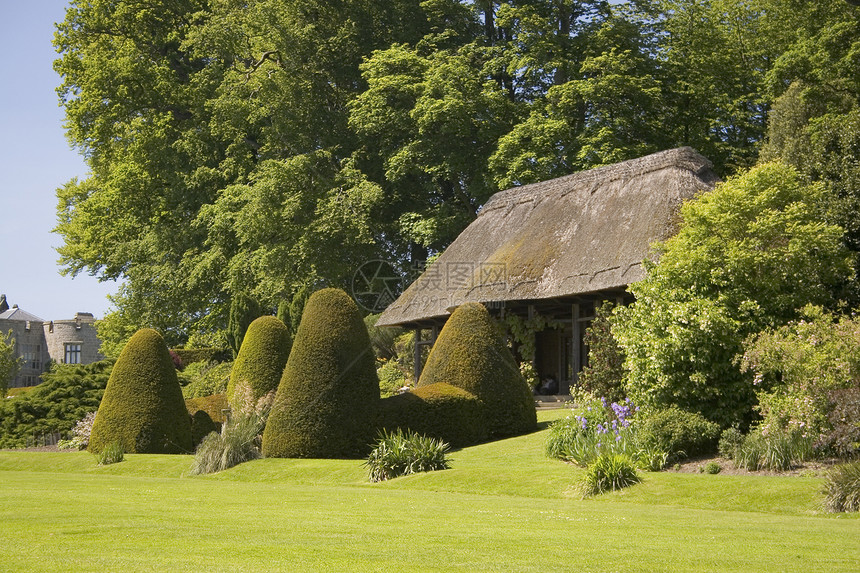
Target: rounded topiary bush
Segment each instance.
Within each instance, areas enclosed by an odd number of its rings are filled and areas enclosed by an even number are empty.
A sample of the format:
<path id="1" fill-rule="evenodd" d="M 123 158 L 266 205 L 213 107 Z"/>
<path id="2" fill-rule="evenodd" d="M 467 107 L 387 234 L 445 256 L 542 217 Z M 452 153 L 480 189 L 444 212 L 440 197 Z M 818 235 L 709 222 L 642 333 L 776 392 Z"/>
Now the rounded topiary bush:
<path id="1" fill-rule="evenodd" d="M 375 424 L 380 397 L 374 356 L 367 331 L 357 306 L 345 292 L 339 289 L 328 288 L 315 292 L 307 301 L 263 436 L 263 455 L 267 457 L 300 457 L 339 458 L 360 457 L 367 454 L 375 437 Z"/>
<path id="2" fill-rule="evenodd" d="M 246 332 L 238 355 L 233 365 L 227 389 L 228 400 L 235 410 L 235 390 L 240 385 L 245 385 L 251 390 L 251 396 L 243 396 L 243 399 L 257 400 L 269 392 L 276 391 L 289 355 L 291 343 L 289 331 L 282 321 L 273 316 L 262 316 L 252 321 Z"/>
<path id="3" fill-rule="evenodd" d="M 516 435 L 531 431 L 537 427 L 534 399 L 500 332 L 495 326 L 484 306 L 478 303 L 466 303 L 457 308 L 446 323 L 431 351 L 418 383 L 418 388 L 444 382 L 472 393 L 484 403 L 488 433 L 491 438 Z"/>
<path id="4" fill-rule="evenodd" d="M 487 439 L 487 425 L 484 418 L 484 405 L 475 395 L 446 383 L 437 383 L 417 388 L 412 391 L 382 399 L 380 403 L 379 428 L 390 432 L 398 429 L 411 430 L 417 433 L 441 439 L 455 447 L 463 447 L 479 443 Z"/>
<path id="5" fill-rule="evenodd" d="M 143 329 L 135 333 L 123 349 L 112 370 L 92 430 L 88 450 L 96 454 L 113 442 L 118 442 L 126 453 L 186 453 L 192 450 L 191 419 L 184 401 L 174 365 L 164 340 L 157 332 L 151 329 Z"/>

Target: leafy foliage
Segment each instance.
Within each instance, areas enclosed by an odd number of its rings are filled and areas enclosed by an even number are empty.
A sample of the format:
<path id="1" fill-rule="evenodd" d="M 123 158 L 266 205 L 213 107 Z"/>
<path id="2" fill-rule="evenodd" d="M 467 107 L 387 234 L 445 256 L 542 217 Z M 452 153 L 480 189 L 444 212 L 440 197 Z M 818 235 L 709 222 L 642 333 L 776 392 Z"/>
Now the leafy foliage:
<path id="1" fill-rule="evenodd" d="M 846 458 L 860 451 L 860 388 L 843 389 L 828 393 L 829 404 L 828 411 L 828 431 L 821 436 L 816 444 L 816 448 L 824 452 L 832 452 L 841 457 Z"/>
<path id="2" fill-rule="evenodd" d="M 499 437 L 518 435 L 532 430 L 537 426 L 534 399 L 517 366 L 511 353 L 485 308 L 479 303 L 467 303 L 458 307 L 445 324 L 432 349 L 418 383 L 418 388 L 438 383 L 447 383 L 477 396 L 485 404 L 485 413 L 490 436 Z"/>
<path id="3" fill-rule="evenodd" d="M 860 85 L 857 81 L 854 62 L 860 42 L 856 7 L 836 1 L 819 3 L 818 21 L 822 24 L 779 56 L 769 73 L 767 86 L 774 99 L 773 108 L 769 118 L 767 143 L 761 153 L 765 159 L 779 158 L 792 165 L 811 180 L 823 182 L 827 190 L 827 218 L 845 228 L 845 243 L 855 254 L 855 270 L 860 268 L 860 224 L 856 215 L 860 201 L 860 172 L 857 161 L 860 138 Z M 860 300 L 860 288 L 856 279 L 847 295 L 851 306 L 856 306 Z"/>
<path id="4" fill-rule="evenodd" d="M 98 409 L 113 366 L 114 360 L 105 360 L 85 365 L 52 365 L 51 370 L 42 375 L 42 383 L 17 397 L 0 401 L 0 447 L 7 448 L 23 447 L 36 436 L 54 433 L 65 433 L 71 431 L 79 420 Z"/>
<path id="5" fill-rule="evenodd" d="M 215 422 L 208 412 L 204 410 L 196 410 L 191 416 L 191 425 L 192 447 L 196 450 L 203 440 L 212 432 L 217 432 L 221 429 L 221 425 Z"/>
<path id="6" fill-rule="evenodd" d="M 191 451 L 191 419 L 184 402 L 174 366 L 163 338 L 154 330 L 142 329 L 133 336 L 116 361 L 104 392 L 92 430 L 88 450 L 98 454 L 111 443 L 118 441 L 126 453 L 185 453 Z"/>
<path id="7" fill-rule="evenodd" d="M 20 368 L 21 360 L 16 354 L 14 346 L 14 341 L 12 337 L 12 330 L 5 334 L 0 331 L 0 395 L 5 398 L 9 383 L 15 378 Z"/>
<path id="8" fill-rule="evenodd" d="M 213 362 L 229 362 L 232 356 L 229 349 L 221 348 L 208 347 L 206 348 L 183 348 L 171 349 L 174 353 L 178 355 L 185 367 L 198 362 L 206 363 Z"/>
<path id="9" fill-rule="evenodd" d="M 124 461 L 124 456 L 125 452 L 121 442 L 117 440 L 111 442 L 95 455 L 97 462 L 97 464 L 101 466 L 114 464 Z"/>
<path id="10" fill-rule="evenodd" d="M 405 475 L 423 472 L 444 470 L 450 468 L 450 462 L 447 456 L 449 448 L 448 444 L 440 440 L 424 436 L 414 432 L 398 429 L 390 433 L 383 430 L 365 464 L 368 469 L 369 479 L 373 482 L 383 481 Z"/>
<path id="11" fill-rule="evenodd" d="M 291 340 L 288 329 L 278 318 L 271 316 L 264 316 L 256 319 L 249 325 L 237 357 L 233 364 L 227 389 L 227 395 L 232 404 L 235 389 L 241 385 L 248 385 L 253 392 L 255 399 L 277 390 L 291 347 Z"/>
<path id="12" fill-rule="evenodd" d="M 777 471 L 789 470 L 794 465 L 810 458 L 812 451 L 812 440 L 808 437 L 797 431 L 778 429 L 772 429 L 766 432 L 756 429 L 748 434 L 733 458 L 736 465 L 752 471 L 765 469 Z"/>
<path id="13" fill-rule="evenodd" d="M 227 362 L 196 362 L 189 365 L 179 376 L 180 383 L 184 384 L 182 390 L 185 399 L 200 398 L 217 394 L 226 394 L 233 366 L 233 361 Z"/>
<path id="14" fill-rule="evenodd" d="M 380 393 L 382 398 L 390 397 L 397 394 L 408 385 L 406 378 L 396 359 L 385 361 L 377 370 L 377 375 L 380 381 Z"/>
<path id="15" fill-rule="evenodd" d="M 720 432 L 719 425 L 706 419 L 701 414 L 684 411 L 676 407 L 666 409 L 651 413 L 642 420 L 636 430 L 647 435 L 655 444 L 659 448 L 669 453 L 670 458 L 691 457 L 714 452 Z"/>
<path id="16" fill-rule="evenodd" d="M 234 356 L 238 356 L 246 333 L 252 323 L 263 314 L 263 310 L 256 300 L 244 294 L 235 295 L 231 302 L 226 334 L 227 342 L 233 351 Z"/>
<path id="17" fill-rule="evenodd" d="M 733 460 L 737 458 L 744 441 L 744 435 L 737 427 L 731 427 L 726 429 L 721 433 L 718 445 L 718 450 L 721 457 Z"/>
<path id="18" fill-rule="evenodd" d="M 624 355 L 611 331 L 611 320 L 613 304 L 608 300 L 601 305 L 595 308 L 595 318 L 585 332 L 584 341 L 588 348 L 588 365 L 579 373 L 578 384 L 587 392 L 596 396 L 604 396 L 608 401 L 619 402 L 625 399 L 624 386 Z"/>
<path id="19" fill-rule="evenodd" d="M 125 282 L 103 332 L 108 355 L 115 355 L 135 329 L 157 327 L 173 347 L 197 332 L 225 332 L 232 302 L 248 296 L 272 310 L 311 284 L 345 285 L 361 262 L 382 258 L 403 269 L 446 247 L 494 191 L 511 185 L 536 181 L 678 145 L 693 145 L 727 172 L 753 163 L 771 104 L 783 82 L 804 72 L 804 81 L 832 85 L 837 93 L 850 87 L 850 50 L 841 54 L 855 10 L 841 0 L 800 4 L 784 0 L 623 2 L 487 2 L 399 0 L 342 2 L 263 0 L 252 3 L 157 0 L 143 7 L 129 0 L 94 0 L 70 5 L 55 39 L 68 136 L 86 157 L 92 174 L 58 190 L 58 231 L 64 240 L 59 252 L 66 273 L 88 272 Z"/>
<path id="20" fill-rule="evenodd" d="M 625 352 L 626 386 L 629 395 L 637 402 L 654 409 L 674 405 L 692 412 L 699 412 L 723 426 L 749 422 L 755 399 L 751 376 L 741 372 L 736 363 L 742 353 L 744 338 L 769 327 L 778 327 L 797 317 L 797 310 L 808 303 L 836 306 L 831 292 L 851 276 L 850 259 L 841 241 L 842 228 L 822 222 L 816 212 L 823 189 L 817 185 L 805 183 L 794 169 L 777 163 L 760 166 L 718 185 L 716 189 L 684 204 L 681 210 L 682 223 L 678 234 L 658 247 L 659 261 L 648 265 L 647 278 L 629 287 L 637 299 L 631 306 L 618 309 L 614 334 Z"/>
<path id="21" fill-rule="evenodd" d="M 382 360 L 389 361 L 398 357 L 397 339 L 405 333 L 404 329 L 397 327 L 377 327 L 376 324 L 379 318 L 380 314 L 372 314 L 365 317 L 364 320 L 377 359 Z"/>
<path id="22" fill-rule="evenodd" d="M 722 469 L 718 462 L 713 461 L 709 461 L 711 462 L 706 463 L 702 470 L 704 474 L 705 473 L 711 475 L 715 475 L 721 472 Z"/>
<path id="23" fill-rule="evenodd" d="M 357 306 L 343 290 L 330 288 L 317 291 L 308 299 L 289 359 L 283 372 L 272 411 L 263 436 L 263 454 L 267 457 L 354 457 L 364 455 L 372 440 L 379 401 L 379 382 L 376 374 L 375 359 L 367 331 Z"/>

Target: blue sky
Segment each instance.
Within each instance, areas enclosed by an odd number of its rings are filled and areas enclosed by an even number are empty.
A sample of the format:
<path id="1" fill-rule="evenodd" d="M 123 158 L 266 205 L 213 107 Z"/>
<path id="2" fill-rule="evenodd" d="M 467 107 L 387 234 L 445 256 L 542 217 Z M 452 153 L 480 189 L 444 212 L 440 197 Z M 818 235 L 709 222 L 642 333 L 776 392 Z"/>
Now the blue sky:
<path id="1" fill-rule="evenodd" d="M 61 238 L 52 232 L 56 219 L 56 189 L 72 178 L 86 176 L 87 168 L 81 156 L 69 146 L 62 127 L 63 115 L 55 91 L 60 79 L 51 66 L 56 55 L 52 45 L 54 22 L 63 21 L 67 0 L 32 0 L 28 1 L 0 0 L 3 16 L 0 20 L 0 109 L 0 262 L 0 293 L 6 294 L 9 302 L 46 320 L 72 318 L 76 312 L 91 312 L 101 319 L 111 305 L 105 296 L 116 291 L 117 286 L 114 282 L 100 283 L 93 277 L 82 275 L 74 278 L 60 276 L 55 247 L 61 244 Z"/>

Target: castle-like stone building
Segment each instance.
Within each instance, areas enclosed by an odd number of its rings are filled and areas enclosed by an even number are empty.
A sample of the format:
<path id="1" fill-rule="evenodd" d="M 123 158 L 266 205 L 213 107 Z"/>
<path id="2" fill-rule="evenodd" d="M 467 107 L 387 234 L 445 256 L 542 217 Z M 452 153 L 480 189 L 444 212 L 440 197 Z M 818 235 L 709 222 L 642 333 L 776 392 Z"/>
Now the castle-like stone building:
<path id="1" fill-rule="evenodd" d="M 50 361 L 63 364 L 88 364 L 102 359 L 99 349 L 101 344 L 94 325 L 95 319 L 91 313 L 76 313 L 74 319 L 50 321 L 46 321 L 14 305 L 10 308 L 4 295 L 0 293 L 0 333 L 5 334 L 11 331 L 16 353 L 22 360 L 20 371 L 16 377 L 9 382 L 9 387 L 33 386 L 39 384 L 41 374 L 48 369 Z"/>

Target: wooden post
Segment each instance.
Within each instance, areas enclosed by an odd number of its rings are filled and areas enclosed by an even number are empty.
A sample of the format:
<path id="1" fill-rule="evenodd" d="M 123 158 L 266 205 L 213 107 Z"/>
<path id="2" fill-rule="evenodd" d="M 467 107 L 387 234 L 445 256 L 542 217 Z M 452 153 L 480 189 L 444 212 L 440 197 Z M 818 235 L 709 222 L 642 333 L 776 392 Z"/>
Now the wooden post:
<path id="1" fill-rule="evenodd" d="M 575 302 L 572 306 L 572 353 L 571 362 L 572 368 L 571 387 L 578 385 L 578 376 L 582 365 L 581 346 L 582 332 L 580 318 L 580 304 Z"/>
<path id="2" fill-rule="evenodd" d="M 414 380 L 417 385 L 422 370 L 421 357 L 421 351 L 422 343 L 421 339 L 422 331 L 419 327 L 414 330 L 413 367 Z"/>

